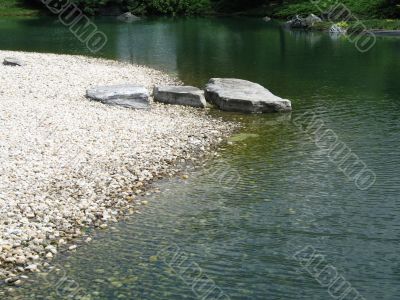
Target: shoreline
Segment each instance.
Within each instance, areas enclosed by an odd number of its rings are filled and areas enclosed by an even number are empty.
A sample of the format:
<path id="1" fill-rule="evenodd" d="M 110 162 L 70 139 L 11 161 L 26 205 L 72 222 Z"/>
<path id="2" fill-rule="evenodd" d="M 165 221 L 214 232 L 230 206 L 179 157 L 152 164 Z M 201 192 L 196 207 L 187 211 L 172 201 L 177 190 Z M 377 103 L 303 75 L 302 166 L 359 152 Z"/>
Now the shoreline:
<path id="1" fill-rule="evenodd" d="M 400 19 L 393 19 L 389 20 L 381 19 L 360 19 L 359 21 L 343 22 L 336 22 L 323 20 L 322 22 L 318 22 L 306 29 L 299 29 L 302 30 L 306 30 L 320 32 L 330 32 L 330 28 L 334 25 L 339 26 L 343 30 L 345 35 L 363 34 L 367 34 L 372 33 L 381 36 L 398 36 L 400 32 Z"/>
<path id="2" fill-rule="evenodd" d="M 201 159 L 212 155 L 215 148 L 227 139 L 240 125 L 207 115 L 207 110 L 153 103 L 150 111 L 134 110 L 108 106 L 85 99 L 85 90 L 91 86 L 130 83 L 142 84 L 150 91 L 155 84 L 173 84 L 180 83 L 177 79 L 151 68 L 102 59 L 79 56 L 8 51 L 0 51 L 0 61 L 9 56 L 19 58 L 27 64 L 22 67 L 0 66 L 0 158 L 2 162 L 0 169 L 0 279 L 6 279 L 9 284 L 18 285 L 21 281 L 19 275 L 30 272 L 38 272 L 42 266 L 47 267 L 60 249 L 75 250 L 74 241 L 82 237 L 83 231 L 89 228 L 107 228 L 107 223 L 116 222 L 125 215 L 134 213 L 143 202 L 138 201 L 139 196 L 145 196 L 147 186 L 161 178 L 172 177 L 185 170 L 184 165 L 197 162 Z"/>
<path id="3" fill-rule="evenodd" d="M 361 19 L 358 21 L 362 24 L 366 24 L 366 32 L 370 32 L 375 34 L 378 36 L 400 36 L 400 19 Z M 262 20 L 264 15 L 259 15 L 245 14 L 242 12 L 236 12 L 234 13 L 220 13 L 197 15 L 191 16 L 195 18 L 200 17 L 208 18 L 206 17 L 227 18 L 227 17 L 234 18 L 249 18 L 257 20 L 257 19 Z M 0 16 L 12 18 L 30 18 L 47 17 L 57 19 L 57 17 L 51 14 L 44 14 L 41 12 L 28 12 L 12 14 L 8 13 L 2 13 L 0 10 Z M 299 30 L 319 32 L 328 32 L 331 26 L 338 22 L 324 21 L 320 23 L 317 23 L 312 27 L 305 29 L 293 29 L 295 30 Z M 93 18 L 99 17 L 104 18 L 116 19 L 118 16 L 104 15 L 94 15 Z M 284 23 L 288 19 L 271 17 L 271 20 Z M 149 15 L 143 17 L 166 17 L 164 16 L 153 16 Z M 181 18 L 186 16 L 177 16 Z"/>

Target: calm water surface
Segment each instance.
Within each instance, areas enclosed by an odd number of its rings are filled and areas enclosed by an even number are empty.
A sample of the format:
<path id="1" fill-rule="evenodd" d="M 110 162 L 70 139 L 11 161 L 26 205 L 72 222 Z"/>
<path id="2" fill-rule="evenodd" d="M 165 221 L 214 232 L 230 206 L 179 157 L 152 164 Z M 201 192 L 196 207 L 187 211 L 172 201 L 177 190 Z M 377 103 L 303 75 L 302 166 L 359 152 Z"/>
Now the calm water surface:
<path id="1" fill-rule="evenodd" d="M 60 255 L 56 262 L 62 266 L 68 280 L 80 286 L 89 299 L 197 299 L 195 292 L 177 264 L 167 265 L 174 252 L 198 267 L 231 299 L 335 299 L 292 256 L 306 246 L 313 248 L 366 299 L 400 299 L 399 285 L 400 281 L 400 212 L 399 205 L 400 183 L 400 119 L 400 38 L 379 38 L 374 48 L 366 54 L 359 53 L 352 44 L 344 39 L 320 33 L 289 32 L 280 28 L 277 24 L 242 18 L 200 19 L 149 19 L 132 24 L 118 23 L 110 19 L 97 19 L 96 23 L 108 36 L 109 42 L 98 56 L 149 65 L 176 75 L 186 83 L 202 87 L 210 77 L 238 77 L 261 83 L 280 96 L 291 99 L 294 109 L 293 114 L 252 116 L 213 112 L 227 119 L 240 120 L 245 124 L 244 133 L 222 151 L 222 155 L 191 175 L 187 181 L 174 180 L 161 184 L 162 193 L 149 197 L 149 203 L 141 213 L 98 234 L 92 243 L 67 256 Z M 54 20 L 18 19 L 0 19 L 0 49 L 91 55 L 69 31 Z M 293 123 L 293 119 L 311 110 L 376 173 L 376 183 L 366 191 L 359 190 L 311 139 Z M 18 299 L 60 299 L 66 295 L 65 285 L 58 288 L 54 284 L 60 276 L 52 274 L 46 279 L 38 277 L 8 297 Z"/>

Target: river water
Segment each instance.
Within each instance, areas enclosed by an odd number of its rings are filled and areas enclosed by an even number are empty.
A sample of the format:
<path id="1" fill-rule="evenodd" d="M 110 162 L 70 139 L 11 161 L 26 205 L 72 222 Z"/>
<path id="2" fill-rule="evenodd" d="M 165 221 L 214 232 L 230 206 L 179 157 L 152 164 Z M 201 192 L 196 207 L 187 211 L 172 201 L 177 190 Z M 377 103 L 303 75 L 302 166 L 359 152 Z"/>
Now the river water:
<path id="1" fill-rule="evenodd" d="M 210 77 L 233 77 L 247 79 L 264 85 L 277 95 L 292 100 L 293 110 L 292 114 L 246 115 L 212 112 L 227 119 L 244 122 L 244 130 L 221 150 L 221 156 L 192 172 L 188 180 L 177 179 L 160 183 L 161 192 L 148 197 L 149 204 L 138 214 L 96 234 L 93 242 L 68 255 L 60 255 L 55 262 L 61 270 L 44 277 L 38 276 L 7 297 L 11 299 L 61 299 L 78 292 L 85 299 L 340 299 L 357 299 L 400 299 L 400 260 L 399 157 L 400 139 L 400 38 L 379 38 L 371 51 L 362 54 L 347 38 L 321 33 L 292 32 L 282 29 L 279 24 L 244 18 L 158 18 L 127 24 L 108 19 L 96 19 L 96 25 L 108 36 L 108 44 L 96 56 L 148 65 L 175 75 L 188 84 L 203 86 Z M 92 55 L 68 30 L 55 20 L 3 18 L 0 22 L 0 49 Z M 340 143 L 368 170 L 370 176 L 363 181 L 338 162 L 340 151 L 327 147 L 333 139 Z M 307 127 L 309 116 L 323 126 L 319 133 Z M 324 133 L 332 139 L 319 140 Z"/>

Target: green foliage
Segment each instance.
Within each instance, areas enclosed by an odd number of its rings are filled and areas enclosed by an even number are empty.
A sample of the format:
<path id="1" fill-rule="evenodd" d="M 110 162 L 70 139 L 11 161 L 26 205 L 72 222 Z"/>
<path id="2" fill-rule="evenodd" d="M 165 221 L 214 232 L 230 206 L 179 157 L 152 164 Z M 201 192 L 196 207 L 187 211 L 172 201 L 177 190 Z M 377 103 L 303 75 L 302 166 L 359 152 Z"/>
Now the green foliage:
<path id="1" fill-rule="evenodd" d="M 255 9 L 259 9 L 263 4 L 267 4 L 273 1 L 257 0 L 213 0 L 212 2 L 214 10 L 218 12 L 227 13 L 238 12 L 238 11 Z"/>
<path id="2" fill-rule="evenodd" d="M 393 17 L 400 16 L 400 7 L 397 3 L 397 0 L 343 0 L 339 1 L 333 0 L 317 0 L 313 1 L 307 0 L 299 0 L 294 2 L 290 2 L 276 9 L 275 15 L 284 18 L 292 17 L 297 14 L 302 15 L 306 15 L 313 13 L 317 15 L 321 15 L 336 6 L 347 7 L 351 12 L 351 14 L 359 19 L 366 18 L 374 18 Z"/>
<path id="3" fill-rule="evenodd" d="M 149 1 L 146 1 L 144 5 L 146 6 L 146 11 L 151 14 L 176 15 L 191 15 L 205 13 L 210 8 L 210 4 L 209 0 L 153 0 Z"/>
<path id="4" fill-rule="evenodd" d="M 20 0 L 0 0 L 0 15 L 3 16 L 19 16 L 36 15 L 38 14 L 38 10 L 37 10 L 26 5 L 27 4 Z"/>
<path id="5" fill-rule="evenodd" d="M 106 0 L 71 0 L 71 2 L 72 2 L 82 8 L 82 9 L 86 14 L 93 15 L 97 13 L 99 9 L 99 8 L 107 6 L 108 3 L 112 1 Z M 117 4 L 120 4 L 121 1 L 114 1 L 112 2 L 117 2 Z"/>
<path id="6" fill-rule="evenodd" d="M 303 2 L 285 5 L 282 7 L 277 7 L 274 13 L 274 15 L 280 18 L 291 18 L 296 15 L 301 15 L 305 16 L 310 14 L 312 13 L 316 15 L 320 15 L 321 13 L 319 9 L 309 1 L 305 2 Z"/>
<path id="7" fill-rule="evenodd" d="M 346 29 L 348 29 L 350 25 L 349 24 L 349 23 L 345 21 L 342 21 L 335 24 L 341 28 Z"/>
<path id="8" fill-rule="evenodd" d="M 359 33 L 366 30 L 400 30 L 400 20 L 388 19 L 373 19 L 369 20 L 362 20 L 346 22 L 342 21 L 335 24 L 342 28 L 346 29 L 349 34 L 354 33 Z M 312 28 L 313 30 L 328 31 L 334 23 L 330 22 L 321 22 L 319 23 L 315 23 Z"/>
<path id="9" fill-rule="evenodd" d="M 399 0 L 69 0 L 82 8 L 86 14 L 96 14 L 111 7 L 118 8 L 122 11 L 129 11 L 135 14 L 160 15 L 189 15 L 204 14 L 212 12 L 223 13 L 238 13 L 245 14 L 249 12 L 253 15 L 266 14 L 285 19 L 290 18 L 296 15 L 307 15 L 311 13 L 321 16 L 324 12 L 328 11 L 331 7 L 340 4 L 344 4 L 351 12 L 351 14 L 359 19 L 371 19 L 394 18 L 400 17 L 400 5 Z M 43 6 L 40 0 L 0 0 L 0 10 L 10 10 L 27 9 L 24 6 L 34 3 Z M 23 6 L 18 4 L 23 2 Z"/>
<path id="10" fill-rule="evenodd" d="M 360 22 L 354 22 L 350 23 L 350 29 L 354 30 L 355 31 L 363 29 L 371 30 L 369 29 L 396 30 L 400 30 L 400 20 L 384 19 L 374 19 L 370 20 L 364 20 Z"/>
<path id="11" fill-rule="evenodd" d="M 119 7 L 123 11 L 129 11 L 135 14 L 144 15 L 142 14 L 157 15 L 188 15 L 203 14 L 210 10 L 211 6 L 209 0 L 71 0 L 77 5 L 83 9 L 88 14 L 96 14 L 100 9 L 108 7 Z"/>
<path id="12" fill-rule="evenodd" d="M 318 23 L 314 23 L 314 25 L 312 27 L 313 30 L 323 31 L 327 31 L 331 28 L 332 24 L 331 22 L 316 22 Z"/>

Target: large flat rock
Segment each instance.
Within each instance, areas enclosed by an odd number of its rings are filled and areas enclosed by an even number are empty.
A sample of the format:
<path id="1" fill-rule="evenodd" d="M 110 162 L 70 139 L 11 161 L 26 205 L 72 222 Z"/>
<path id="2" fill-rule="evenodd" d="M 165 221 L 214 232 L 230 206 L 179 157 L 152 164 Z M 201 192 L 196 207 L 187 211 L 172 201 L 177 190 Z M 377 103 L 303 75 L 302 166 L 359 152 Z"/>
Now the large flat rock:
<path id="1" fill-rule="evenodd" d="M 20 60 L 16 58 L 10 57 L 8 57 L 4 59 L 3 64 L 3 65 L 12 66 L 22 66 L 26 65 Z"/>
<path id="2" fill-rule="evenodd" d="M 149 92 L 145 87 L 141 86 L 128 84 L 120 85 L 102 86 L 94 87 L 87 90 L 86 95 L 89 99 L 97 101 L 110 105 L 120 106 L 129 108 L 140 109 L 147 109 L 150 107 L 149 98 Z"/>
<path id="3" fill-rule="evenodd" d="M 289 100 L 283 99 L 273 94 L 261 85 L 244 80 L 239 79 L 219 78 L 212 78 L 207 85 L 205 91 L 206 100 L 214 104 L 222 110 L 227 111 L 250 113 L 258 113 L 281 112 L 291 111 L 291 103 Z"/>
<path id="4" fill-rule="evenodd" d="M 206 108 L 206 99 L 205 101 L 204 91 L 201 90 L 195 87 L 189 86 L 156 86 L 154 89 L 154 100 L 160 102 L 170 104 L 182 105 L 195 107 L 202 108 Z"/>

